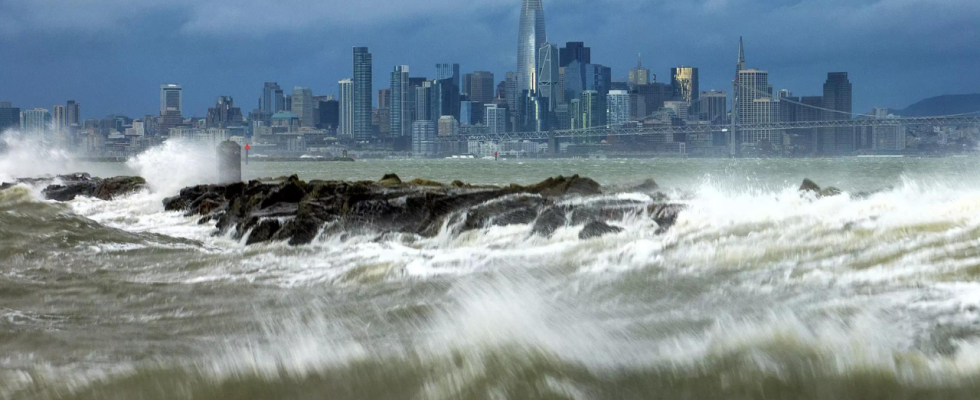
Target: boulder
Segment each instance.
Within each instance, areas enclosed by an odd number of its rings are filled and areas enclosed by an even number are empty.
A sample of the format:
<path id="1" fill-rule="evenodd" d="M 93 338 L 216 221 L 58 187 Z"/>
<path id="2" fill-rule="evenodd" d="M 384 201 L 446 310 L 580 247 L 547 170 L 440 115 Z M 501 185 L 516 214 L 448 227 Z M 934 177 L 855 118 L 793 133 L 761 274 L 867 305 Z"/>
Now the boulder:
<path id="1" fill-rule="evenodd" d="M 282 223 L 277 219 L 268 219 L 260 222 L 252 229 L 248 236 L 246 243 L 248 245 L 264 242 L 271 240 L 276 233 L 282 228 Z"/>
<path id="2" fill-rule="evenodd" d="M 842 191 L 834 187 L 829 187 L 821 189 L 821 187 L 811 180 L 805 178 L 799 190 L 800 194 L 812 193 L 816 198 L 831 197 L 841 195 Z"/>
<path id="3" fill-rule="evenodd" d="M 585 225 L 579 235 L 579 239 L 584 240 L 599 237 L 609 234 L 619 233 L 624 229 L 612 226 L 600 221 L 592 221 Z"/>
<path id="4" fill-rule="evenodd" d="M 532 232 L 537 235 L 544 236 L 550 236 L 558 229 L 567 223 L 567 210 L 561 207 L 551 207 L 546 209 L 541 213 L 537 217 L 532 228 Z"/>
<path id="5" fill-rule="evenodd" d="M 385 174 L 382 178 L 378 183 L 384 186 L 388 186 L 401 185 L 402 183 L 401 179 L 395 174 Z"/>
<path id="6" fill-rule="evenodd" d="M 584 196 L 601 194 L 600 185 L 592 179 L 587 178 L 583 178 L 577 175 L 568 178 L 561 176 L 554 178 L 549 178 L 539 183 L 525 187 L 515 187 L 519 191 L 524 191 L 545 196 L 554 197 L 568 195 L 582 195 Z"/>
<path id="7" fill-rule="evenodd" d="M 144 178 L 140 177 L 115 177 L 99 181 L 98 185 L 91 196 L 104 200 L 111 200 L 117 197 L 127 195 L 145 189 L 147 184 Z"/>
<path id="8" fill-rule="evenodd" d="M 645 180 L 641 183 L 639 185 L 635 186 L 630 189 L 631 192 L 635 192 L 648 193 L 657 191 L 659 188 L 659 186 L 654 179 L 650 178 Z"/>

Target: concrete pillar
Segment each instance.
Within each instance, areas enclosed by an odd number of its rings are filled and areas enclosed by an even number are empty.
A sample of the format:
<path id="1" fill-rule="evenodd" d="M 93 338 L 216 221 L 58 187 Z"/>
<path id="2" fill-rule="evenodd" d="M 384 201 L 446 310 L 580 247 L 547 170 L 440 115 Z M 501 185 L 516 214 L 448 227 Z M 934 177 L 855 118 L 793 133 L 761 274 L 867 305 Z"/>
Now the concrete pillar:
<path id="1" fill-rule="evenodd" d="M 241 148 L 237 143 L 230 141 L 226 141 L 219 144 L 217 148 L 218 173 L 219 183 L 223 184 L 241 182 L 242 178 L 241 170 L 242 170 Z"/>

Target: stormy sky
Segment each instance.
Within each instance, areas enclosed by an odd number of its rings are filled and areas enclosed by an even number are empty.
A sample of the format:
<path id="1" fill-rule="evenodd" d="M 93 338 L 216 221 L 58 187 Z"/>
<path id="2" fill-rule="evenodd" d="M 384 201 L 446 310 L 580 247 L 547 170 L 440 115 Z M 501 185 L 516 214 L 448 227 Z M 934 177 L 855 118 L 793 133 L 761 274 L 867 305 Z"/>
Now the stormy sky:
<path id="1" fill-rule="evenodd" d="M 184 84 L 184 116 L 204 116 L 217 95 L 231 95 L 245 113 L 256 107 L 263 81 L 277 81 L 288 93 L 295 86 L 310 86 L 316 94 L 336 94 L 338 80 L 351 76 L 351 46 L 368 46 L 374 55 L 375 90 L 386 87 L 393 65 L 410 64 L 412 76 L 434 76 L 436 62 L 459 62 L 463 71 L 490 70 L 502 80 L 504 72 L 516 69 L 517 29 L 520 0 L 60 0 L 0 0 L 0 101 L 12 101 L 21 108 L 45 107 L 74 99 L 80 102 L 84 119 L 120 113 L 135 117 L 158 113 L 160 83 Z M 827 71 L 849 71 L 854 88 L 854 109 L 863 112 L 874 106 L 901 108 L 921 99 L 937 95 L 980 92 L 980 0 L 544 0 L 548 37 L 550 42 L 583 41 L 592 48 L 593 62 L 611 66 L 615 77 L 624 78 L 639 54 L 661 81 L 669 81 L 669 67 L 683 65 L 700 67 L 701 89 L 730 90 L 739 34 L 745 37 L 749 67 L 768 70 L 775 89 L 789 89 L 797 95 L 820 95 Z"/>

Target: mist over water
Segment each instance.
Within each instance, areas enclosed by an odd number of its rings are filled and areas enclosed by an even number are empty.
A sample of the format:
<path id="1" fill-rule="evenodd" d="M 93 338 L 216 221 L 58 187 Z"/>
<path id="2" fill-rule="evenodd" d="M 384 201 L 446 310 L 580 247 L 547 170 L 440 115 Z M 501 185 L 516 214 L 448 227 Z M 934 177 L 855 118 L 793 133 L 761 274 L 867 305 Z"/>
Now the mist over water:
<path id="1" fill-rule="evenodd" d="M 587 241 L 578 238 L 582 226 L 563 226 L 549 237 L 534 235 L 530 225 L 498 226 L 461 233 L 448 223 L 438 235 L 324 233 L 309 246 L 291 247 L 279 242 L 247 247 L 180 213 L 165 213 L 159 200 L 188 185 L 213 182 L 213 154 L 173 142 L 121 164 L 95 166 L 108 173 L 146 176 L 152 191 L 109 202 L 82 198 L 63 205 L 41 201 L 26 187 L 0 192 L 0 398 L 153 399 L 293 398 L 484 399 L 510 398 L 815 399 L 971 399 L 980 389 L 980 172 L 977 159 L 701 160 L 525 160 L 504 162 L 444 160 L 375 160 L 352 163 L 251 163 L 243 170 L 247 178 L 297 173 L 304 179 L 376 180 L 386 172 L 445 181 L 457 179 L 479 184 L 529 183 L 560 174 L 578 173 L 603 183 L 607 199 L 656 200 L 628 188 L 651 177 L 686 208 L 664 234 L 648 216 L 628 215 L 613 223 L 624 231 Z M 821 198 L 800 195 L 797 189 L 804 176 L 845 190 L 845 196 Z M 0 176 L 21 174 L 0 160 Z"/>

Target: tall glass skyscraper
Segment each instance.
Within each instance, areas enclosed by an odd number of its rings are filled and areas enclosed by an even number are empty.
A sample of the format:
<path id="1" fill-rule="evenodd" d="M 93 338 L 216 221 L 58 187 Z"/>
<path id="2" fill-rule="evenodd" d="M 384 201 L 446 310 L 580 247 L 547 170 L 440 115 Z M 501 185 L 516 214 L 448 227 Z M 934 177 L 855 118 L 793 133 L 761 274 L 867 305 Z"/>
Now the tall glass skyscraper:
<path id="1" fill-rule="evenodd" d="M 671 68 L 671 82 L 674 98 L 681 98 L 687 103 L 690 114 L 695 116 L 699 115 L 699 106 L 698 97 L 700 93 L 699 84 L 698 68 L 681 66 L 683 67 Z"/>
<path id="2" fill-rule="evenodd" d="M 368 52 L 368 47 L 353 47 L 353 113 L 352 132 L 355 140 L 360 141 L 366 141 L 371 140 L 373 135 L 372 122 L 372 108 L 373 100 L 372 77 L 372 54 Z"/>
<path id="3" fill-rule="evenodd" d="M 396 66 L 391 74 L 391 93 L 389 121 L 390 127 L 390 135 L 394 137 L 404 137 L 411 136 L 412 127 L 411 122 L 410 96 L 414 96 L 414 93 L 409 93 L 409 68 L 406 64 L 400 66 Z"/>
<path id="4" fill-rule="evenodd" d="M 542 0 L 522 0 L 522 9 L 520 18 L 518 52 L 518 96 L 522 91 L 536 92 L 536 80 L 535 75 L 537 71 L 538 53 L 540 49 L 546 42 L 545 21 Z"/>
<path id="5" fill-rule="evenodd" d="M 339 136 L 345 138 L 349 138 L 353 137 L 353 132 L 354 84 L 352 79 L 345 79 L 338 82 L 339 90 L 339 117 L 338 128 Z"/>
<path id="6" fill-rule="evenodd" d="M 553 112 L 556 108 L 558 103 L 559 77 L 559 67 L 558 63 L 559 51 L 558 47 L 549 43 L 545 43 L 539 51 L 539 57 L 537 78 L 538 96 L 544 98 L 549 112 Z"/>

